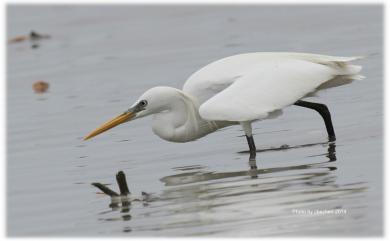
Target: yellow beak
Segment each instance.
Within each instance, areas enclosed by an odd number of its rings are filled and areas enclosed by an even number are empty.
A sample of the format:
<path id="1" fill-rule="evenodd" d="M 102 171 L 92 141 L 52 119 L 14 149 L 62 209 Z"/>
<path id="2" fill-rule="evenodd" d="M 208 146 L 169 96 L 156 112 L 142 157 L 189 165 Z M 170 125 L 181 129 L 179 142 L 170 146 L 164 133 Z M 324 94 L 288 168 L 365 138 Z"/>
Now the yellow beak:
<path id="1" fill-rule="evenodd" d="M 92 132 L 83 139 L 86 140 L 87 140 L 110 129 L 116 126 L 132 119 L 135 115 L 135 113 L 133 112 L 126 112 L 109 121 L 105 123 L 101 126 Z"/>

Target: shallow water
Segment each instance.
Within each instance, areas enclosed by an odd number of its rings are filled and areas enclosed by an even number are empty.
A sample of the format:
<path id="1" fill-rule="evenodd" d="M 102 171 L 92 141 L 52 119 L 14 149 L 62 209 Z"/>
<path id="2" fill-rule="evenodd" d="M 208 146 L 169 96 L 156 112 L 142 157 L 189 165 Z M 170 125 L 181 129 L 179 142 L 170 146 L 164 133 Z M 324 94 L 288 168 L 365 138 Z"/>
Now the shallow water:
<path id="1" fill-rule="evenodd" d="M 383 201 L 382 182 L 383 156 L 382 9 L 381 5 L 365 6 L 267 6 L 118 6 L 34 6 L 10 5 L 7 9 L 7 33 L 9 38 L 35 30 L 53 36 L 37 42 L 39 48 L 32 48 L 29 41 L 7 44 L 7 233 L 12 236 L 109 236 L 114 235 L 159 236 L 377 236 L 383 233 Z M 254 51 L 286 51 L 309 52 L 343 56 L 366 55 L 365 59 L 358 61 L 364 68 L 365 80 L 329 90 L 310 100 L 326 103 L 331 111 L 337 136 L 336 143 L 328 143 L 326 131 L 320 116 L 315 112 L 295 106 L 287 108 L 280 118 L 254 123 L 255 140 L 259 151 L 256 164 L 248 161 L 247 145 L 240 126 L 230 127 L 194 142 L 180 144 L 163 141 L 152 133 L 149 119 L 135 121 L 118 127 L 87 142 L 81 138 L 105 121 L 127 109 L 146 89 L 160 84 L 180 88 L 191 73 L 211 61 L 238 53 Z M 115 172 L 123 169 L 133 195 L 140 195 L 143 190 L 154 196 L 150 202 L 133 202 L 129 208 L 110 207 L 110 199 L 90 184 L 100 181 L 116 191 Z M 34 94 L 30 86 L 37 80 L 50 82 L 49 93 Z M 311 213 L 317 210 L 338 210 L 343 213 L 324 214 Z"/>

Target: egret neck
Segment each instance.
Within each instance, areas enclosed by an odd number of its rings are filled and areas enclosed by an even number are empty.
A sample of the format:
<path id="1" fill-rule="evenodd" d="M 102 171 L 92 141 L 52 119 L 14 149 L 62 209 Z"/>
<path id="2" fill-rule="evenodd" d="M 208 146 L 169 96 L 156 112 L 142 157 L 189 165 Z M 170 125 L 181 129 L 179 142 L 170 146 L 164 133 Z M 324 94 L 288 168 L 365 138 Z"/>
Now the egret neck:
<path id="1" fill-rule="evenodd" d="M 236 123 L 225 121 L 210 121 L 202 119 L 199 114 L 199 104 L 196 99 L 186 94 L 181 90 L 169 87 L 155 87 L 159 88 L 159 92 L 164 93 L 165 99 L 160 103 L 160 107 L 159 111 L 154 113 L 153 118 L 153 132 L 161 138 L 168 141 L 175 142 L 188 142 L 200 138 L 221 128 L 234 124 Z"/>

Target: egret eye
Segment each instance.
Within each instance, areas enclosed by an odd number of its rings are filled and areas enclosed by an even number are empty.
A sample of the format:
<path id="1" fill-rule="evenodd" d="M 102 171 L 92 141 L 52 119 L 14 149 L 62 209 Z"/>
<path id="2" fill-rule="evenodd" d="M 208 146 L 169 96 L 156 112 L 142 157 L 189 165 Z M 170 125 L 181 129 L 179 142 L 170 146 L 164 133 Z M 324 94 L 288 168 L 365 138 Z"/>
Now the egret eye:
<path id="1" fill-rule="evenodd" d="M 147 101 L 145 100 L 141 100 L 139 103 L 139 104 L 141 107 L 145 107 L 147 105 Z"/>

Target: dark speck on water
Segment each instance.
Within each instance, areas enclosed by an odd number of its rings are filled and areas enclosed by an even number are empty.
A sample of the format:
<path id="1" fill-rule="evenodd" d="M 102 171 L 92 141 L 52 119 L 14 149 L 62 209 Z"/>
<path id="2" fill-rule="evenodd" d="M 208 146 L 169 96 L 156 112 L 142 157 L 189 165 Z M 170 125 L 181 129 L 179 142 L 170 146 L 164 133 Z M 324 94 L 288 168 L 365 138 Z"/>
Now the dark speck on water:
<path id="1" fill-rule="evenodd" d="M 47 34 L 42 34 L 38 33 L 35 31 L 31 31 L 30 34 L 30 38 L 33 40 L 37 40 L 45 38 L 49 38 L 51 37 Z"/>
<path id="2" fill-rule="evenodd" d="M 362 237 L 383 235 L 383 5 L 286 5 L 220 6 L 66 5 L 7 5 L 7 37 L 18 37 L 7 46 L 7 150 L 7 235 L 14 237 L 135 236 L 161 237 L 178 236 L 258 237 L 263 236 L 345 236 Z M 192 73 L 210 62 L 234 54 L 258 51 L 284 51 L 305 52 L 341 56 L 368 56 L 355 63 L 363 66 L 362 74 L 367 78 L 351 84 L 327 90 L 307 100 L 326 104 L 331 112 L 337 140 L 329 143 L 321 116 L 317 113 L 293 106 L 284 109 L 280 117 L 253 123 L 254 137 L 258 152 L 256 161 L 250 161 L 245 137 L 237 137 L 237 133 L 243 134 L 240 126 L 232 126 L 190 143 L 172 143 L 161 140 L 151 130 L 151 118 L 126 123 L 86 143 L 82 139 L 92 129 L 128 108 L 148 88 L 164 85 L 180 88 Z M 90 183 L 99 182 L 117 191 L 117 185 L 109 186 L 118 170 L 123 170 L 132 194 L 141 194 L 135 199 L 142 200 L 147 196 L 151 200 L 122 205 L 99 193 Z M 31 89 L 31 84 L 39 79 L 50 80 L 51 90 L 39 98 Z M 40 46 L 32 51 L 31 44 Z M 43 38 L 48 33 L 52 38 Z M 28 35 L 33 27 L 35 32 Z"/>
<path id="3" fill-rule="evenodd" d="M 126 139 L 121 140 L 117 141 L 118 142 L 128 142 L 130 140 Z"/>

